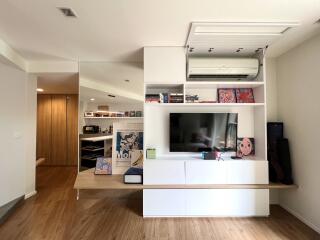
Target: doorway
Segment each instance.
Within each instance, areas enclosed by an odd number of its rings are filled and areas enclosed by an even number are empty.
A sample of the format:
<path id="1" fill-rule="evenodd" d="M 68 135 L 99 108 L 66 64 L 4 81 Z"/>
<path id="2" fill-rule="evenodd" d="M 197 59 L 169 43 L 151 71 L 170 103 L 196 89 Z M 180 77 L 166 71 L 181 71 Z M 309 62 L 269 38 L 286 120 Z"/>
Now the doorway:
<path id="1" fill-rule="evenodd" d="M 48 172 L 53 171 L 58 167 L 68 168 L 73 172 L 78 167 L 78 116 L 79 94 L 79 74 L 63 74 L 65 73 L 53 74 L 48 74 L 41 74 L 37 79 L 37 148 L 36 152 L 37 162 L 37 167 L 36 171 L 37 177 L 43 171 Z M 38 188 L 39 184 L 36 180 L 36 185 Z"/>

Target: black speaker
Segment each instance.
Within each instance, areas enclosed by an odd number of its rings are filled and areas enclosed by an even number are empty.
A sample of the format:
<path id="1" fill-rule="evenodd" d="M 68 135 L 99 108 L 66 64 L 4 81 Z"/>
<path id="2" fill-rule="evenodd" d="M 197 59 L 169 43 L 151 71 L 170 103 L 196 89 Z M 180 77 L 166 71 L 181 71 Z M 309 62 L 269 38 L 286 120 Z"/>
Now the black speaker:
<path id="1" fill-rule="evenodd" d="M 280 165 L 277 151 L 277 147 L 276 145 L 277 139 L 283 139 L 283 123 L 281 122 L 268 122 L 267 125 L 267 155 L 269 163 L 269 180 L 272 182 L 277 182 L 284 178 L 284 174 L 281 166 Z"/>
<path id="2" fill-rule="evenodd" d="M 267 122 L 267 145 L 268 149 L 267 150 L 269 165 L 269 180 L 272 182 L 281 182 L 285 184 L 293 184 L 292 178 L 291 161 L 289 147 L 288 139 L 283 139 L 283 131 L 284 127 L 282 122 Z"/>
<path id="3" fill-rule="evenodd" d="M 267 135 L 268 143 L 274 142 L 278 139 L 282 139 L 283 137 L 283 123 L 281 122 L 268 122 L 267 125 Z"/>
<path id="4" fill-rule="evenodd" d="M 283 177 L 280 181 L 285 184 L 293 184 L 292 174 L 291 159 L 290 155 L 289 144 L 288 139 L 284 138 L 285 139 L 278 139 L 276 144 L 277 146 L 277 148 L 278 160 L 283 172 Z"/>

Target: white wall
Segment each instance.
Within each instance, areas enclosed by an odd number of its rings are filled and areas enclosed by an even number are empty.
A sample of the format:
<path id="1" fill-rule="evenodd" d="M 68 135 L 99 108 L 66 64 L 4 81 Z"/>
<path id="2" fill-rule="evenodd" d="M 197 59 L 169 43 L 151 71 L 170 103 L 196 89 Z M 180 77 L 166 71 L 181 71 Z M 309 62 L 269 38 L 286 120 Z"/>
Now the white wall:
<path id="1" fill-rule="evenodd" d="M 285 135 L 289 140 L 292 160 L 293 174 L 294 180 L 300 187 L 296 190 L 284 191 L 280 193 L 280 204 L 294 214 L 302 219 L 316 230 L 320 232 L 320 210 L 319 205 L 320 193 L 319 189 L 320 177 L 319 139 L 320 135 L 320 108 L 319 104 L 320 78 L 320 34 L 296 47 L 280 57 L 277 61 L 278 102 L 278 114 L 279 120 L 284 122 L 285 130 Z"/>
<path id="2" fill-rule="evenodd" d="M 0 75 L 1 79 L 0 86 L 0 130 L 1 134 L 0 145 L 0 187 L 1 191 L 0 198 L 0 206 L 5 204 L 16 198 L 23 196 L 29 197 L 35 194 L 35 170 L 36 148 L 36 122 L 37 100 L 36 90 L 37 84 L 36 77 L 31 75 L 28 76 L 25 72 L 16 68 L 11 65 L 0 63 Z"/>
<path id="3" fill-rule="evenodd" d="M 25 193 L 26 197 L 30 197 L 36 193 L 35 188 L 36 164 L 36 139 L 37 117 L 37 94 L 36 90 L 37 86 L 37 76 L 29 74 L 26 85 L 26 108 L 25 129 L 26 139 L 25 143 L 26 149 L 26 188 Z"/>
<path id="4" fill-rule="evenodd" d="M 267 92 L 266 96 L 267 110 L 267 121 L 269 122 L 276 121 L 278 120 L 277 93 L 277 83 L 276 72 L 277 68 L 276 63 L 276 59 L 274 58 L 267 58 L 266 61 L 266 88 Z M 273 190 L 270 190 L 270 204 L 279 204 L 279 190 L 275 189 L 271 189 Z"/>
<path id="5" fill-rule="evenodd" d="M 266 61 L 266 85 L 267 93 L 266 97 L 267 107 L 267 121 L 277 121 L 278 119 L 278 109 L 277 82 L 277 75 L 276 70 L 277 72 L 276 59 L 274 58 L 267 58 Z"/>
<path id="6" fill-rule="evenodd" d="M 26 107 L 25 103 L 26 97 L 26 86 L 27 76 L 25 72 L 4 64 L 0 62 L 0 75 L 1 79 L 0 86 L 0 130 L 1 134 L 0 143 L 0 206 L 1 206 L 16 198 L 23 196 L 25 194 L 26 170 L 25 142 L 28 136 L 25 133 Z"/>

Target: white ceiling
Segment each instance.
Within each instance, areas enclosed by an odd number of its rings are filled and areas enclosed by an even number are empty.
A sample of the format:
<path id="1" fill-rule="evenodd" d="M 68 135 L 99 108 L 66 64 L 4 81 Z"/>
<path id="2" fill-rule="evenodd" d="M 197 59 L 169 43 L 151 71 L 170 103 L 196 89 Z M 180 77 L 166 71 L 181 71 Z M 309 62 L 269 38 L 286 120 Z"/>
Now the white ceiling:
<path id="1" fill-rule="evenodd" d="M 53 73 L 49 73 L 51 74 L 38 74 L 37 83 L 37 88 L 41 88 L 45 91 L 43 92 L 39 92 L 39 94 L 78 94 L 79 92 L 79 79 L 78 74 Z"/>
<path id="2" fill-rule="evenodd" d="M 143 104 L 141 103 L 143 102 L 132 99 L 116 95 L 115 94 L 115 98 L 109 97 L 108 94 L 113 94 L 111 93 L 85 87 L 80 87 L 80 100 L 84 102 L 93 102 L 89 99 L 94 98 L 94 103 L 101 104 L 107 104 L 105 105 L 112 104 Z"/>
<path id="3" fill-rule="evenodd" d="M 172 0 L 69 0 L 0 0 L 0 37 L 20 53 L 27 59 L 36 61 L 51 60 L 109 61 L 143 61 L 142 47 L 147 46 L 185 46 L 187 35 L 191 22 L 204 22 L 225 21 L 242 22 L 299 21 L 302 25 L 286 33 L 284 37 L 271 46 L 268 52 L 269 56 L 278 56 L 318 31 L 318 27 L 312 25 L 320 16 L 320 0 L 271 0 L 265 1 L 255 0 Z M 72 7 L 78 16 L 77 19 L 65 18 L 55 7 Z"/>
<path id="4" fill-rule="evenodd" d="M 80 86 L 84 79 L 98 83 L 104 84 L 111 89 L 114 87 L 125 91 L 141 95 L 143 95 L 143 64 L 139 62 L 81 62 L 79 66 L 80 82 Z M 130 80 L 128 82 L 124 80 Z M 111 93 L 113 91 L 108 91 Z M 118 94 L 114 92 L 113 94 Z"/>

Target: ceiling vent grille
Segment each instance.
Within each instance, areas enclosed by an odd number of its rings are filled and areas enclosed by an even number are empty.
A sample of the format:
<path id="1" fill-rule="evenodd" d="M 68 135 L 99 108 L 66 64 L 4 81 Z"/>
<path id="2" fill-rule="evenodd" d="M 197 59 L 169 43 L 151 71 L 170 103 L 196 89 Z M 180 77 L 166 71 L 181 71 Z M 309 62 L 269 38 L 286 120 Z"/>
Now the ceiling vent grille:
<path id="1" fill-rule="evenodd" d="M 58 8 L 62 13 L 64 16 L 69 17 L 75 17 L 73 18 L 77 17 L 77 16 L 74 11 L 70 8 L 58 7 Z"/>

